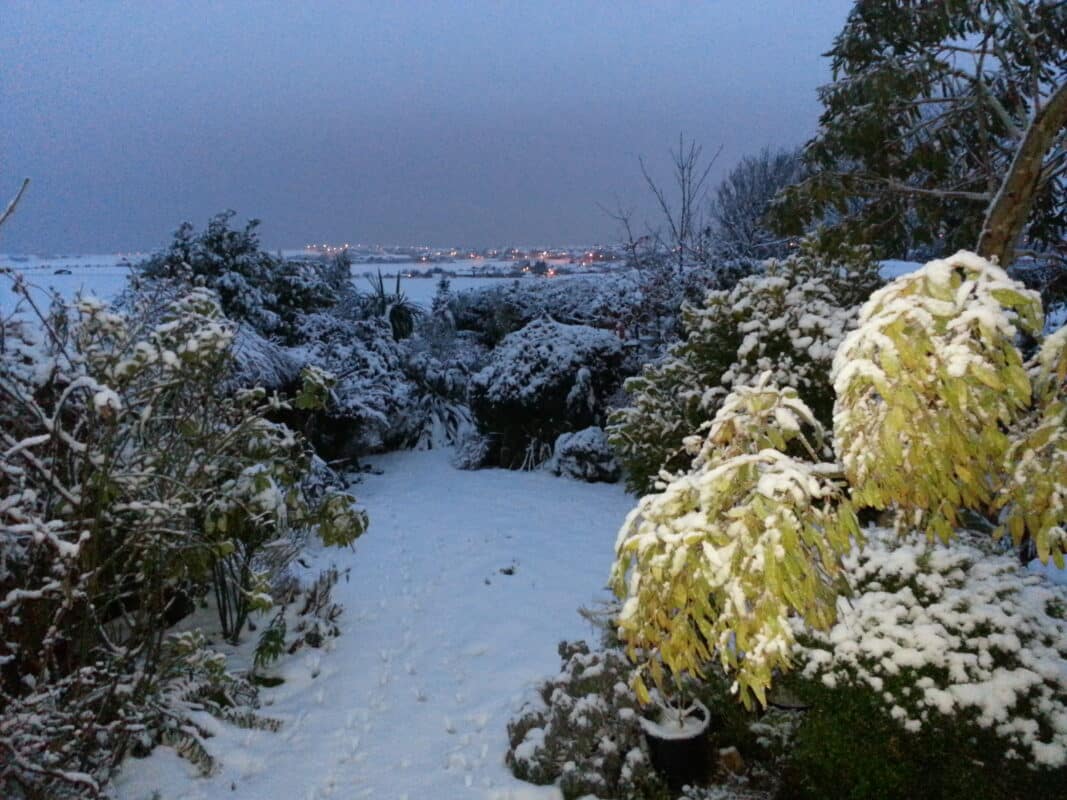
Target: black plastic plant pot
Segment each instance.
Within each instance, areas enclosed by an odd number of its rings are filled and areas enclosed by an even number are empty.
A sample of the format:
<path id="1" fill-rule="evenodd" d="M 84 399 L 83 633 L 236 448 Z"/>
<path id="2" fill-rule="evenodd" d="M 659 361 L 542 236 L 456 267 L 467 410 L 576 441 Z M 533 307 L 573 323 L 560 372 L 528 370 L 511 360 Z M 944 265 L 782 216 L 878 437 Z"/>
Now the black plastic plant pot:
<path id="1" fill-rule="evenodd" d="M 686 711 L 681 724 L 676 720 L 669 720 L 664 713 L 664 722 L 655 722 L 643 717 L 639 718 L 646 737 L 653 766 L 665 780 L 672 791 L 678 792 L 686 785 L 705 785 L 712 774 L 714 766 L 709 738 L 710 715 L 707 708 L 697 700 Z"/>

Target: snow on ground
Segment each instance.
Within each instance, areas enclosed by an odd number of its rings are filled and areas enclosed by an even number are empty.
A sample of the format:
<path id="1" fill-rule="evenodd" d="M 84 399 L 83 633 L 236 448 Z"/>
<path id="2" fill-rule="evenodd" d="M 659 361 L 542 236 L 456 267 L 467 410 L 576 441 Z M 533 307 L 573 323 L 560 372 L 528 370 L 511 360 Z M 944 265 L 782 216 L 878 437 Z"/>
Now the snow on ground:
<path id="1" fill-rule="evenodd" d="M 133 263 L 143 260 L 144 256 L 104 255 L 45 257 L 31 256 L 5 256 L 0 253 L 0 268 L 10 268 L 23 274 L 33 289 L 34 298 L 46 309 L 48 301 L 48 290 L 54 290 L 67 299 L 71 299 L 79 292 L 90 293 L 103 300 L 111 300 L 124 289 Z M 357 264 L 352 269 L 354 288 L 365 293 L 372 290 L 365 275 L 375 275 L 378 268 L 382 269 L 387 290 L 392 290 L 395 285 L 393 276 L 400 266 L 402 272 L 425 272 L 428 265 L 404 262 L 400 264 L 377 265 Z M 436 291 L 437 277 L 402 277 L 400 285 L 406 297 L 428 309 Z M 496 277 L 456 277 L 449 280 L 453 292 L 474 288 L 497 286 L 517 279 Z M 11 293 L 11 280 L 0 277 L 0 315 L 10 314 L 18 299 Z M 469 268 L 465 263 L 440 265 L 447 269 Z M 538 279 L 526 276 L 527 282 Z"/>
<path id="2" fill-rule="evenodd" d="M 514 779 L 504 765 L 507 720 L 540 680 L 558 671 L 557 642 L 562 638 L 596 638 L 575 609 L 602 599 L 616 533 L 633 502 L 618 485 L 576 483 L 541 472 L 459 471 L 448 465 L 449 451 L 405 452 L 371 459 L 383 474 L 366 476 L 354 493 L 368 508 L 372 526 L 353 552 L 317 552 L 313 571 L 333 561 L 352 568 L 348 581 L 337 584 L 334 597 L 345 605 L 341 634 L 328 651 L 301 650 L 278 670 L 287 682 L 263 693 L 263 713 L 285 722 L 279 733 L 223 727 L 207 745 L 224 762 L 219 774 L 204 780 L 169 748 L 160 747 L 146 760 L 128 760 L 114 788 L 120 800 L 142 800 L 158 792 L 159 800 L 363 798 L 490 798 L 497 800 L 557 797 L 555 789 L 529 786 Z"/>
<path id="3" fill-rule="evenodd" d="M 80 292 L 94 295 L 103 300 L 111 300 L 124 289 L 130 272 L 130 263 L 125 255 L 67 256 L 48 258 L 32 256 L 22 257 L 0 256 L 0 268 L 10 268 L 23 274 L 35 300 L 43 310 L 47 310 L 49 290 L 54 290 L 66 299 L 70 299 Z M 13 311 L 20 298 L 13 295 L 11 279 L 0 276 L 0 315 L 6 315 Z"/>

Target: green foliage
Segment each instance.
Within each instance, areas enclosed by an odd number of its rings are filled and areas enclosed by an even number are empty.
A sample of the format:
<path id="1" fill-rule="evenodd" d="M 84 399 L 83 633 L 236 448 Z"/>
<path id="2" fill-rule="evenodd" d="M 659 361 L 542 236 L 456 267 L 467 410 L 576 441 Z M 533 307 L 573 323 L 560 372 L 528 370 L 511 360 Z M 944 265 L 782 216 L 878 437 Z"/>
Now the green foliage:
<path id="1" fill-rule="evenodd" d="M 320 505 L 316 517 L 318 535 L 325 546 L 349 546 L 367 529 L 369 522 L 366 512 L 357 506 L 349 495 L 342 493 L 333 493 L 327 495 Z"/>
<path id="2" fill-rule="evenodd" d="M 691 459 L 684 446 L 684 440 L 713 415 L 721 394 L 715 387 L 729 365 L 721 356 L 730 349 L 717 347 L 699 334 L 691 333 L 687 339 L 670 347 L 662 359 L 644 366 L 640 375 L 626 379 L 624 386 L 629 398 L 629 406 L 611 410 L 608 419 L 609 440 L 624 466 L 627 489 L 636 494 L 644 494 L 654 490 L 662 472 L 675 473 L 685 470 Z M 707 338 L 719 338 L 727 332 L 709 329 Z"/>
<path id="3" fill-rule="evenodd" d="M 798 235 L 814 223 L 829 222 L 831 240 L 873 244 L 882 256 L 896 257 L 918 246 L 932 246 L 937 253 L 975 247 L 987 207 L 1010 165 L 1017 143 L 1031 118 L 1067 70 L 1067 10 L 1061 2 L 1006 0 L 971 2 L 857 0 L 829 53 L 834 81 L 819 90 L 823 108 L 819 131 L 803 151 L 809 176 L 783 194 L 775 211 L 779 229 Z M 1029 217 L 1028 236 L 1034 242 L 1057 245 L 1067 229 L 1067 183 L 1053 178 L 1056 155 L 1052 152 Z"/>
<path id="4" fill-rule="evenodd" d="M 255 649 L 253 661 L 253 671 L 258 671 L 277 661 L 284 651 L 287 628 L 284 616 L 279 615 L 264 629 L 260 636 Z"/>
<path id="5" fill-rule="evenodd" d="M 612 589 L 625 600 L 618 623 L 629 654 L 642 662 L 634 685 L 642 702 L 648 699 L 644 673 L 662 688 L 665 673 L 703 675 L 706 663 L 716 658 L 736 679 L 736 689 L 747 707 L 755 697 L 764 706 L 774 670 L 788 668 L 794 640 L 789 618 L 795 612 L 816 628 L 833 622 L 837 592 L 832 582 L 840 558 L 860 536 L 857 521 L 831 466 L 812 464 L 763 447 L 767 441 L 780 441 L 784 446 L 803 441 L 802 422 L 815 425 L 811 414 L 792 391 L 783 392 L 762 382 L 756 389 L 741 389 L 724 404 L 711 427 L 703 463 L 667 484 L 664 492 L 643 497 L 620 531 L 611 581 Z M 770 422 L 768 430 L 754 435 L 742 432 L 745 423 Z M 815 452 L 810 443 L 803 442 L 804 450 Z"/>
<path id="6" fill-rule="evenodd" d="M 692 471 L 669 481 L 662 493 L 644 497 L 619 532 L 611 586 L 625 602 L 619 618 L 620 635 L 640 664 L 635 685 L 645 699 L 644 673 L 661 685 L 666 672 L 698 674 L 713 657 L 735 676 L 742 700 L 764 699 L 774 671 L 789 669 L 797 629 L 814 634 L 834 623 L 838 593 L 849 590 L 836 579 L 844 555 L 862 540 L 852 507 L 893 510 L 899 530 L 916 530 L 945 541 L 955 537 L 961 509 L 1002 512 L 1003 526 L 1018 540 L 1031 536 L 1043 561 L 1063 558 L 1065 509 L 1064 378 L 1067 374 L 1066 334 L 1061 331 L 1046 339 L 1032 363 L 1026 366 L 1015 340 L 1020 331 L 1035 336 L 1042 325 L 1040 300 L 994 265 L 963 251 L 947 261 L 937 261 L 875 293 L 860 312 L 860 327 L 843 341 L 834 360 L 835 389 L 834 444 L 843 465 L 816 464 L 820 426 L 793 389 L 777 390 L 763 377 L 753 387 L 738 386 L 723 403 L 704 440 L 689 439 Z M 889 578 L 867 586 L 855 605 L 885 594 Z M 876 660 L 911 648 L 896 640 L 875 654 Z M 989 592 L 980 607 L 989 608 L 1006 597 L 1007 588 Z M 958 570 L 922 588 L 928 592 L 967 572 Z M 965 596 L 945 605 L 954 614 L 968 607 Z M 850 628 L 834 634 L 834 642 L 848 642 Z M 856 623 L 868 642 L 872 625 Z M 899 553 L 884 556 L 897 569 Z M 1029 665 L 1041 676 L 1052 667 Z M 898 619 L 889 610 L 873 619 Z M 960 636 L 977 632 L 965 625 Z"/>
<path id="7" fill-rule="evenodd" d="M 1034 543 L 1038 557 L 1045 564 L 1051 557 L 1059 568 L 1064 568 L 1064 553 L 1067 549 L 1067 500 L 1065 486 L 1067 471 L 1067 333 L 1066 326 L 1046 338 L 1031 370 L 1035 400 L 1034 407 L 1008 448 L 1003 461 L 1005 481 L 995 501 L 995 508 L 1005 510 L 1005 525 L 1017 545 L 1027 536 Z"/>
<path id="8" fill-rule="evenodd" d="M 297 409 L 308 411 L 313 410 L 325 410 L 329 404 L 332 389 L 336 384 L 336 379 L 333 374 L 312 364 L 307 364 L 301 371 L 301 390 L 294 399 L 294 404 Z"/>
<path id="9" fill-rule="evenodd" d="M 861 327 L 844 341 L 833 364 L 837 399 L 834 421 L 835 447 L 852 488 L 852 498 L 859 506 L 894 510 L 899 528 L 917 528 L 946 541 L 953 535 L 959 508 L 988 510 L 1000 486 L 999 469 L 1011 444 L 1010 431 L 1031 407 L 1032 387 L 1014 338 L 1018 330 L 1035 335 L 1041 330 L 1041 309 L 1038 297 L 1007 277 L 1003 271 L 970 254 L 960 253 L 946 261 L 935 261 L 876 293 L 860 312 Z"/>
<path id="10" fill-rule="evenodd" d="M 1003 743 L 988 731 L 978 731 L 964 720 L 944 721 L 918 733 L 904 731 L 879 703 L 877 693 L 863 687 L 846 686 L 830 689 L 811 686 L 801 693 L 812 705 L 791 742 L 783 774 L 782 796 L 804 800 L 819 800 L 830 797 L 846 800 L 912 800 L 916 798 L 942 798 L 946 800 L 1013 800 L 1020 797 L 1051 798 L 1061 794 L 1065 771 L 1033 770 L 1024 765 L 1005 766 Z"/>
<path id="11" fill-rule="evenodd" d="M 989 542 L 974 535 L 945 547 L 914 534 L 902 540 L 890 530 L 871 530 L 865 547 L 847 557 L 843 574 L 852 596 L 832 630 L 804 632 L 797 655 L 802 668 L 784 679 L 790 692 L 810 705 L 791 749 L 787 791 L 802 797 L 971 797 L 1005 798 L 1054 796 L 1052 789 L 1067 776 L 1067 731 L 1062 722 L 1067 704 L 1067 624 L 1049 613 L 1054 600 L 1062 603 L 1067 593 L 1024 571 L 1011 556 L 989 554 Z"/>

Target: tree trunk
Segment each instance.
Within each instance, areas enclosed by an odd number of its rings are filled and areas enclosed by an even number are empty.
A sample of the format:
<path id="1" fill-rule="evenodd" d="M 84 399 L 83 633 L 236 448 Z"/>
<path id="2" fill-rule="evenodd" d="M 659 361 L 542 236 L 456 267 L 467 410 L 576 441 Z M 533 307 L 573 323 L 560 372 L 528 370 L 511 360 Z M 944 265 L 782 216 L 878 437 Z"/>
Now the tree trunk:
<path id="1" fill-rule="evenodd" d="M 996 259 L 1001 266 L 1008 267 L 1014 260 L 1015 246 L 1022 234 L 1037 191 L 1045 157 L 1059 131 L 1067 126 L 1067 82 L 1059 86 L 1046 103 L 1037 113 L 1026 131 L 997 193 L 987 210 L 977 248 L 979 254 L 988 259 Z"/>

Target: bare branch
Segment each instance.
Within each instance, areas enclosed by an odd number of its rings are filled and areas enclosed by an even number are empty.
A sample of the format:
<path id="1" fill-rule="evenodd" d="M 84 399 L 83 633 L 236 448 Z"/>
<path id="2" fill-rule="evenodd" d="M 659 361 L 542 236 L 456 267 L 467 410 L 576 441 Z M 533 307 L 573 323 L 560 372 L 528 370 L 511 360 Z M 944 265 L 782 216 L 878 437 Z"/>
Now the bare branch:
<path id="1" fill-rule="evenodd" d="M 0 217 L 0 227 L 4 224 L 10 216 L 12 216 L 17 206 L 30 182 L 30 178 L 25 178 L 20 188 L 14 198 L 11 200 L 6 209 Z"/>

